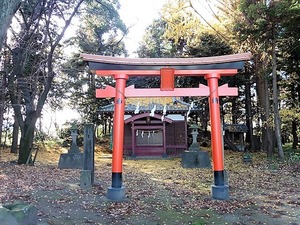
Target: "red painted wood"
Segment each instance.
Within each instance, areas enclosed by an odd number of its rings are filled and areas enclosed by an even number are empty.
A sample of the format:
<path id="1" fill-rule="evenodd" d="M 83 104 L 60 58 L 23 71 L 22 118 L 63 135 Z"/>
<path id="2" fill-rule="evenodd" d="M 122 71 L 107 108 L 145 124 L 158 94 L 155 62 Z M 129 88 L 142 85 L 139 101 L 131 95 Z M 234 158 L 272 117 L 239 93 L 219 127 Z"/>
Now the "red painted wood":
<path id="1" fill-rule="evenodd" d="M 96 70 L 95 73 L 99 76 L 112 76 L 116 74 L 126 74 L 129 76 L 160 76 L 160 70 Z M 219 73 L 223 75 L 221 76 L 232 76 L 236 74 L 238 70 L 236 69 L 222 69 L 218 70 L 175 70 L 174 73 L 175 76 L 205 76 L 206 74 L 215 73 Z"/>
<path id="2" fill-rule="evenodd" d="M 160 70 L 161 74 L 161 83 L 160 90 L 163 91 L 173 91 L 174 89 L 174 68 L 163 68 Z"/>
<path id="3" fill-rule="evenodd" d="M 229 87 L 228 84 L 225 84 L 218 87 L 218 95 L 221 96 L 237 96 L 238 94 L 238 88 L 236 87 Z"/>
<path id="4" fill-rule="evenodd" d="M 126 82 L 129 76 L 122 74 L 115 76 L 116 82 L 116 89 L 115 98 L 114 120 L 113 123 L 114 128 L 113 131 L 113 145 L 112 166 L 112 172 L 115 173 L 122 173 L 123 148 L 124 144 L 124 120 L 125 98 L 124 93 Z"/>
<path id="5" fill-rule="evenodd" d="M 103 89 L 96 89 L 96 98 L 106 98 L 115 97 L 115 95 L 116 91 L 114 87 L 108 85 Z"/>
<path id="6" fill-rule="evenodd" d="M 192 68 L 183 66 L 206 64 L 207 65 L 228 62 L 239 62 L 248 60 L 252 57 L 250 53 L 233 55 L 192 59 L 193 58 L 179 59 L 130 59 L 100 56 L 95 55 L 81 54 L 85 61 L 103 64 L 112 64 L 117 65 L 106 68 L 122 68 L 122 65 L 151 65 L 155 68 L 160 67 L 160 70 L 97 70 L 100 68 L 105 68 L 100 65 L 96 66 L 91 64 L 96 70 L 96 74 L 100 76 L 114 76 L 116 80 L 116 89 L 113 93 L 112 88 L 96 91 L 96 97 L 100 98 L 115 97 L 115 106 L 113 144 L 113 159 L 112 171 L 118 173 L 122 172 L 122 164 L 124 141 L 124 105 L 125 97 L 137 97 L 182 96 L 209 96 L 210 113 L 213 166 L 214 171 L 224 171 L 224 158 L 223 156 L 220 117 L 220 102 L 219 97 L 223 94 L 228 96 L 237 94 L 237 89 L 233 89 L 226 86 L 218 87 L 218 79 L 222 76 L 232 76 L 237 73 L 237 69 L 200 70 L 174 70 L 174 76 L 204 76 L 208 83 L 209 93 L 207 93 L 207 87 L 200 89 L 200 87 L 195 89 L 172 89 L 171 75 L 166 78 L 161 77 L 163 83 L 160 90 L 146 89 L 137 89 L 130 87 L 125 89 L 127 76 L 160 76 L 162 67 L 163 68 L 180 66 L 177 68 Z M 134 150 L 136 155 L 141 154 L 151 155 L 164 154 L 166 150 L 166 146 L 165 125 L 162 133 L 164 139 L 162 148 L 152 146 L 148 148 L 142 148 L 138 145 Z M 134 67 L 138 69 L 143 67 Z"/>
<path id="7" fill-rule="evenodd" d="M 224 169 L 224 161 L 222 145 L 222 136 L 221 132 L 222 132 L 221 126 L 220 115 L 220 103 L 218 89 L 218 81 L 220 77 L 220 74 L 216 73 L 214 74 L 209 74 L 204 78 L 207 80 L 210 91 L 209 102 L 211 126 L 211 138 L 212 150 L 213 166 L 213 170 L 216 171 L 223 171 Z"/>
<path id="8" fill-rule="evenodd" d="M 148 117 L 150 113 L 143 113 L 141 114 L 133 115 L 133 116 L 129 118 L 124 121 L 125 123 L 126 124 L 131 122 L 136 123 L 136 119 L 137 120 Z M 159 120 L 158 123 L 162 123 L 161 120 L 162 115 L 158 114 L 153 114 L 155 115 L 150 118 L 155 118 Z M 174 122 L 170 119 L 166 117 L 164 119 L 165 122 L 171 123 Z M 146 121 L 145 121 L 139 121 L 137 122 L 146 123 Z M 152 120 L 151 123 L 153 122 Z"/>
<path id="9" fill-rule="evenodd" d="M 126 88 L 125 89 L 125 96 L 128 97 L 167 97 L 190 96 L 209 96 L 209 87 L 205 85 L 201 84 L 200 83 L 198 88 L 176 88 L 175 87 L 173 91 L 161 91 L 161 89 L 157 88 L 140 89 L 134 88 L 134 86 L 133 85 Z M 115 97 L 116 92 L 114 88 L 110 86 L 106 86 L 106 88 L 104 89 L 96 89 L 96 98 L 110 98 Z M 238 94 L 238 88 L 234 87 L 228 87 L 228 83 L 219 87 L 218 88 L 219 96 L 237 96 Z"/>
<path id="10" fill-rule="evenodd" d="M 151 147 L 142 146 L 144 147 L 135 147 L 135 155 L 138 156 L 163 156 L 164 152 L 164 150 L 163 146 L 155 147 L 151 146 Z"/>

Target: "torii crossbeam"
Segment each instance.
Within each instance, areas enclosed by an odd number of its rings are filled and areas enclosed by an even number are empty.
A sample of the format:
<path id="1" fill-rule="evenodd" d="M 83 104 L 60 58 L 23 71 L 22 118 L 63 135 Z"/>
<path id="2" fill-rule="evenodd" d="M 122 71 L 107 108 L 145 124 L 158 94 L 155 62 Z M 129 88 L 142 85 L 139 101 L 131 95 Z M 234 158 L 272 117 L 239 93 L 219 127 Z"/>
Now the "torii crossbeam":
<path id="1" fill-rule="evenodd" d="M 125 97 L 149 97 L 172 96 L 208 96 L 209 100 L 211 129 L 212 155 L 214 176 L 214 183 L 212 186 L 212 197 L 216 199 L 224 200 L 229 198 L 229 188 L 225 181 L 224 160 L 222 144 L 222 138 L 220 114 L 220 105 L 219 96 L 234 96 L 238 95 L 237 88 L 230 88 L 228 85 L 218 86 L 218 80 L 223 76 L 234 76 L 238 71 L 244 67 L 244 62 L 250 60 L 252 56 L 250 53 L 237 54 L 222 56 L 198 58 L 122 58 L 85 54 L 81 54 L 82 59 L 88 62 L 91 71 L 100 76 L 112 76 L 116 81 L 115 88 L 108 86 L 104 89 L 96 89 L 96 98 L 102 98 L 113 97 L 115 103 L 113 128 L 113 144 L 112 167 L 112 185 L 108 189 L 107 198 L 116 201 L 122 201 L 125 197 L 125 189 L 123 185 L 122 178 L 123 151 L 124 137 L 124 119 Z M 137 89 L 132 86 L 126 88 L 126 81 L 129 76 L 160 76 L 161 80 L 161 87 L 154 89 Z M 200 84 L 198 88 L 174 88 L 174 76 L 203 76 L 207 80 L 208 86 Z"/>

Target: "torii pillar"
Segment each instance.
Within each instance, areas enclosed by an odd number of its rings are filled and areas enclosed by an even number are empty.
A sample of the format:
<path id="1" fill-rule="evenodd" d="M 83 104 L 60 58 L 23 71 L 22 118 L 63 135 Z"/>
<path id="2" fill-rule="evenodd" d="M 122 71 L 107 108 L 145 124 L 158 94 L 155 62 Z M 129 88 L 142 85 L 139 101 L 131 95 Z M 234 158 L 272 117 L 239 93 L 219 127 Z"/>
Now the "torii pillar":
<path id="1" fill-rule="evenodd" d="M 122 179 L 123 150 L 124 136 L 124 119 L 125 97 L 134 97 L 193 96 L 208 96 L 209 98 L 211 129 L 212 151 L 214 178 L 211 194 L 213 199 L 225 200 L 229 198 L 229 187 L 225 182 L 224 161 L 221 130 L 220 111 L 220 103 L 219 96 L 237 96 L 237 88 L 231 88 L 226 85 L 218 86 L 218 81 L 221 76 L 232 76 L 236 74 L 238 69 L 242 69 L 244 65 L 244 61 L 248 60 L 252 57 L 250 53 L 244 53 L 232 55 L 201 58 L 189 58 L 177 59 L 171 58 L 133 59 L 84 54 L 81 54 L 84 60 L 89 62 L 90 69 L 100 76 L 113 76 L 116 81 L 116 87 L 107 86 L 105 89 L 96 89 L 96 97 L 101 98 L 114 98 L 115 104 L 114 116 L 112 174 L 112 185 L 108 189 L 107 197 L 111 200 L 116 201 L 122 201 L 125 197 L 125 190 Z M 161 76 L 161 88 L 141 89 L 137 89 L 132 86 L 125 88 L 128 76 Z M 208 86 L 200 84 L 198 88 L 174 88 L 174 76 L 203 76 L 207 80 Z"/>
<path id="2" fill-rule="evenodd" d="M 210 118 L 211 124 L 211 138 L 213 166 L 214 176 L 214 183 L 212 186 L 212 198 L 218 199 L 225 200 L 229 198 L 229 189 L 228 184 L 225 183 L 224 159 L 223 153 L 222 138 L 222 132 L 220 116 L 220 104 L 218 88 L 218 81 L 221 75 L 217 73 L 212 73 L 205 75 L 205 79 L 207 80 L 210 92 L 209 99 Z"/>
<path id="3" fill-rule="evenodd" d="M 115 93 L 115 97 L 114 101 L 115 105 L 114 109 L 113 134 L 113 141 L 112 164 L 112 185 L 108 189 L 107 198 L 112 200 L 119 201 L 123 200 L 125 197 L 125 189 L 122 183 L 122 173 L 123 157 L 124 135 L 124 119 L 125 97 L 125 91 L 126 81 L 129 77 L 125 74 L 116 74 L 114 77 L 116 81 Z"/>

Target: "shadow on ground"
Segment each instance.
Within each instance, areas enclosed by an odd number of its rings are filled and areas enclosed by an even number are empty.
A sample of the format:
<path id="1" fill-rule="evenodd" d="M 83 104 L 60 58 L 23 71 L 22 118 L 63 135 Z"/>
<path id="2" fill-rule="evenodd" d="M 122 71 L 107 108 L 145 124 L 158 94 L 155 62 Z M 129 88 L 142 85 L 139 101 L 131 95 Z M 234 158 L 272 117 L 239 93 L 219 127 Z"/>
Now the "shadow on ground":
<path id="1" fill-rule="evenodd" d="M 111 160 L 108 155 L 96 154 L 95 185 L 90 189 L 83 189 L 79 186 L 80 170 L 57 169 L 59 154 L 49 157 L 45 151 L 38 158 L 35 166 L 16 165 L 7 161 L 12 156 L 7 153 L 1 155 L 0 173 L 0 181 L 2 185 L 0 191 L 1 203 L 22 202 L 33 204 L 38 208 L 39 225 L 86 225 L 97 224 L 140 225 L 144 224 L 151 225 L 222 224 L 244 225 L 257 224 L 263 224 L 282 225 L 287 224 L 300 225 L 299 164 L 278 164 L 275 171 L 259 153 L 253 156 L 253 162 L 249 164 L 242 163 L 240 153 L 225 152 L 226 164 L 229 178 L 230 194 L 230 200 L 226 201 L 211 200 L 210 193 L 213 178 L 211 169 L 185 169 L 181 167 L 180 159 L 152 160 L 124 160 L 124 183 L 126 190 L 126 199 L 122 202 L 112 202 L 107 200 L 105 196 L 111 180 Z M 45 163 L 47 157 L 52 159 Z"/>

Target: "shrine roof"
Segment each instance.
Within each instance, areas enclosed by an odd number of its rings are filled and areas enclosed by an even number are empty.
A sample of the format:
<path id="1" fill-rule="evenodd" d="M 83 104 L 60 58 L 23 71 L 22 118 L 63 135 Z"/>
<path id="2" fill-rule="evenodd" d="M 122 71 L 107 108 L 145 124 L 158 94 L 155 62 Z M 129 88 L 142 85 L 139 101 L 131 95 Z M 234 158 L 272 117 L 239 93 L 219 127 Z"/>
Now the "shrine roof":
<path id="1" fill-rule="evenodd" d="M 192 70 L 215 69 L 242 69 L 244 66 L 244 62 L 250 60 L 252 57 L 251 53 L 242 53 L 240 54 L 235 54 L 229 55 L 208 57 L 194 58 L 126 58 L 105 56 L 99 55 L 85 54 L 81 54 L 82 59 L 89 63 L 90 70 L 156 70 L 160 69 L 164 67 L 171 67 L 175 69 L 182 70 Z"/>
<path id="2" fill-rule="evenodd" d="M 168 113 L 179 113 L 186 112 L 189 110 L 190 104 L 184 102 L 179 99 L 181 98 L 163 97 L 156 98 L 128 98 L 126 99 L 125 110 L 126 113 L 133 113 L 136 109 L 138 104 L 139 106 L 139 111 L 142 112 L 150 112 L 153 108 L 155 105 L 156 109 L 156 113 L 162 113 L 165 106 Z M 114 104 L 108 104 L 110 105 L 103 106 L 99 108 L 99 112 L 113 112 L 114 110 Z M 195 106 L 190 110 L 193 111 L 198 110 L 197 106 Z"/>
<path id="3" fill-rule="evenodd" d="M 224 124 L 223 127 L 224 130 L 228 130 L 230 132 L 246 132 L 248 131 L 248 127 L 244 124 Z"/>

